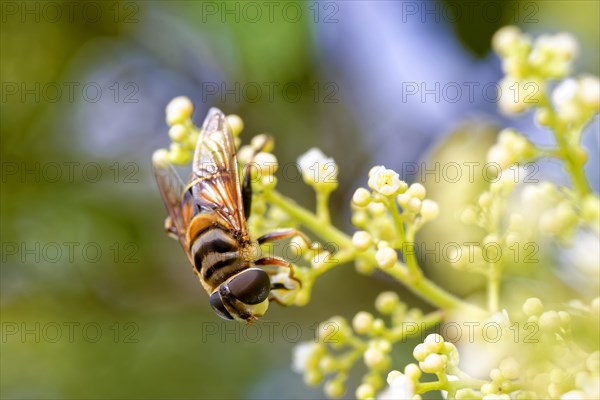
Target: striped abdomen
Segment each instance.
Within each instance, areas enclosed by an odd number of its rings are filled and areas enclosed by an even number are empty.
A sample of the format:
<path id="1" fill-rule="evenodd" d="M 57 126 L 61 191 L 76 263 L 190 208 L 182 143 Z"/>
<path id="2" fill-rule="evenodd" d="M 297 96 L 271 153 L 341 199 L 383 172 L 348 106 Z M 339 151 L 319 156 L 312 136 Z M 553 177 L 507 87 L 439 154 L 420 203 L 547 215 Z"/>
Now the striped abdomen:
<path id="1" fill-rule="evenodd" d="M 236 273 L 249 267 L 249 263 L 242 257 L 242 249 L 239 243 L 234 239 L 229 231 L 216 227 L 212 227 L 201 232 L 194 241 L 191 247 L 190 253 L 193 259 L 194 267 L 202 279 L 212 291 Z"/>

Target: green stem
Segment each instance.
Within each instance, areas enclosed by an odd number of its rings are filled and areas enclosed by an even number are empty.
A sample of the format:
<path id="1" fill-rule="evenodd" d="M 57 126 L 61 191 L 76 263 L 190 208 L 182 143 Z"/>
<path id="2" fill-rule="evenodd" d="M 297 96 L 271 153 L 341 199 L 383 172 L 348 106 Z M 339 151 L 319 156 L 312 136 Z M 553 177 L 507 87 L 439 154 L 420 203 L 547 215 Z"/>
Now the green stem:
<path id="1" fill-rule="evenodd" d="M 564 161 L 566 170 L 569 174 L 573 182 L 573 186 L 581 199 L 590 193 L 591 189 L 588 183 L 583 166 L 584 163 L 580 162 L 578 158 L 574 156 L 574 151 L 579 148 L 579 143 L 569 143 L 566 138 L 567 135 L 574 134 L 564 129 L 557 128 L 554 132 L 555 138 L 559 146 L 560 159 Z"/>
<path id="2" fill-rule="evenodd" d="M 581 134 L 583 130 L 583 126 L 579 126 L 569 129 L 558 119 L 548 98 L 545 95 L 540 97 L 540 107 L 549 113 L 551 120 L 550 125 L 554 128 L 553 133 L 556 141 L 559 147 L 556 152 L 555 156 L 564 162 L 566 171 L 571 177 L 576 193 L 582 198 L 591 193 L 591 189 L 587 180 L 583 166 L 585 161 L 575 155 L 575 153 L 580 147 Z"/>
<path id="3" fill-rule="evenodd" d="M 290 216 L 319 236 L 323 240 L 336 245 L 341 250 L 337 254 L 343 254 L 343 259 L 347 262 L 356 258 L 357 254 L 354 250 L 351 238 L 347 235 L 330 224 L 323 224 L 316 215 L 300 206 L 290 199 L 273 190 L 265 192 L 266 200 L 285 211 Z M 398 262 L 392 268 L 380 270 L 401 282 L 409 289 L 430 303 L 443 309 L 470 309 L 478 314 L 484 311 L 477 307 L 465 302 L 441 288 L 431 281 L 425 278 L 415 281 L 411 275 L 407 273 L 404 264 Z M 376 264 L 375 257 L 375 250 L 372 249 L 362 254 L 371 264 Z M 338 263 L 331 263 L 321 273 L 334 267 Z"/>
<path id="4" fill-rule="evenodd" d="M 322 223 L 317 216 L 298 205 L 292 200 L 273 190 L 265 193 L 266 199 L 274 205 L 280 208 L 293 218 L 294 218 L 323 239 L 335 245 L 339 248 L 352 248 L 352 243 L 351 238 L 331 225 Z"/>
<path id="5" fill-rule="evenodd" d="M 329 205 L 329 198 L 331 193 L 330 191 L 326 191 L 316 190 L 316 214 L 318 219 L 324 224 L 330 224 L 330 217 L 328 203 Z"/>
<path id="6" fill-rule="evenodd" d="M 430 303 L 444 310 L 453 309 L 470 309 L 475 312 L 475 315 L 483 314 L 485 312 L 478 307 L 463 301 L 459 298 L 447 292 L 428 279 L 424 278 L 416 282 L 413 281 L 411 276 L 406 271 L 402 264 L 398 263 L 390 269 L 378 269 L 404 284 L 411 291 Z"/>
<path id="7" fill-rule="evenodd" d="M 404 226 L 404 222 L 392 198 L 391 204 L 387 204 L 393 218 L 395 229 L 400 241 L 401 251 L 405 258 L 412 279 L 416 282 L 422 279 L 423 275 L 416 259 L 416 254 L 414 250 L 414 241 L 412 237 L 409 242 Z"/>

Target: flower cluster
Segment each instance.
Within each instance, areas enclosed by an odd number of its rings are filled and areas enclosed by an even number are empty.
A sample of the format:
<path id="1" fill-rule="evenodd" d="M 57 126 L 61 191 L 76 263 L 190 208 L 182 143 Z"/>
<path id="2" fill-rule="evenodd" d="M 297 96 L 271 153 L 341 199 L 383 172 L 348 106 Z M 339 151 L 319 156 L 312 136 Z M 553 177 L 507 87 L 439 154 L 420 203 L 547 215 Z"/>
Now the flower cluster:
<path id="1" fill-rule="evenodd" d="M 398 259 L 397 250 L 406 251 L 406 245 L 411 244 L 417 231 L 427 222 L 436 218 L 439 213 L 439 206 L 433 201 L 426 198 L 426 189 L 421 183 L 414 183 L 410 185 L 399 179 L 399 175 L 395 172 L 382 166 L 376 166 L 370 169 L 368 183 L 370 190 L 361 187 L 356 190 L 352 198 L 352 223 L 360 229 L 352 236 L 352 243 L 357 251 L 362 255 L 356 265 L 359 272 L 368 273 L 376 267 L 387 269 L 395 267 Z M 369 256 L 369 252 L 376 250 L 374 259 Z"/>
<path id="2" fill-rule="evenodd" d="M 418 309 L 408 309 L 395 292 L 382 292 L 375 301 L 375 308 L 382 317 L 377 317 L 371 313 L 363 311 L 357 313 L 350 323 L 342 317 L 336 316 L 320 324 L 315 343 L 309 342 L 298 345 L 294 353 L 293 370 L 303 374 L 305 382 L 310 385 L 317 385 L 325 379 L 324 391 L 330 397 L 340 397 L 345 393 L 349 371 L 361 360 L 367 369 L 359 386 L 355 388 L 355 396 L 360 399 L 373 398 L 385 385 L 384 377 L 391 366 L 391 358 L 390 353 L 394 344 L 422 334 L 423 330 L 430 328 L 440 321 L 441 315 L 437 313 L 425 315 Z M 414 384 L 407 382 L 401 385 L 399 380 L 392 386 L 397 390 L 391 394 L 396 397 L 398 390 L 406 390 L 407 398 L 412 398 L 414 394 Z M 417 366 L 413 364 L 405 369 L 413 379 L 418 380 L 421 372 Z M 391 378 L 388 374 L 388 384 Z"/>
<path id="3" fill-rule="evenodd" d="M 342 397 L 350 386 L 358 399 L 420 399 L 422 394 L 439 390 L 449 399 L 529 399 L 533 398 L 594 399 L 600 397 L 599 307 L 598 240 L 600 233 L 600 199 L 590 188 L 583 168 L 588 156 L 580 141 L 586 126 L 598 111 L 599 79 L 590 75 L 568 78 L 578 45 L 570 35 L 562 33 L 533 39 L 513 27 L 502 28 L 493 38 L 493 47 L 501 57 L 506 77 L 500 85 L 504 92 L 516 95 L 503 97 L 498 106 L 509 115 L 535 108 L 536 121 L 554 135 L 555 145 L 547 148 L 532 142 L 525 134 L 509 128 L 500 132 L 497 143 L 487 152 L 487 160 L 499 166 L 498 174 L 470 207 L 459 213 L 464 224 L 477 226 L 482 240 L 450 250 L 451 265 L 459 272 L 474 272 L 483 277 L 485 292 L 463 300 L 434 283 L 423 271 L 414 250 L 417 232 L 441 213 L 437 203 L 427 197 L 427 189 L 420 183 L 407 184 L 394 170 L 378 165 L 369 170 L 366 185 L 355 190 L 351 200 L 351 223 L 359 229 L 350 236 L 332 225 L 329 213 L 330 194 L 338 187 L 338 165 L 316 147 L 299 156 L 297 163 L 305 183 L 314 190 L 316 209 L 308 210 L 277 191 L 278 162 L 271 137 L 261 133 L 242 146 L 243 121 L 235 115 L 226 117 L 236 141 L 241 172 L 250 174 L 253 192 L 251 215 L 247 223 L 253 238 L 280 228 L 299 228 L 298 234 L 289 241 L 287 256 L 294 256 L 293 277 L 285 268 L 271 275 L 272 285 L 294 290 L 272 289 L 272 295 L 280 304 L 301 306 L 310 301 L 314 281 L 339 264 L 353 263 L 360 274 L 384 273 L 430 304 L 432 312 L 410 307 L 394 292 L 383 292 L 376 298 L 373 312 L 359 310 L 350 321 L 337 315 L 320 324 L 314 342 L 301 343 L 294 351 L 292 370 L 302 374 L 307 385 L 315 386 L 324 382 L 324 393 L 330 397 Z M 194 107 L 189 99 L 180 96 L 167 105 L 167 122 L 172 143 L 169 148 L 155 151 L 155 161 L 184 165 L 191 161 L 200 130 L 190 120 Z M 560 160 L 572 184 L 565 188 L 548 181 L 533 184 L 524 182 L 523 162 L 534 162 L 544 157 Z M 414 362 L 395 367 L 392 349 L 418 337 L 425 339 L 413 349 Z M 366 370 L 360 382 L 349 382 L 351 369 L 361 362 Z M 444 327 L 461 326 L 467 331 L 450 341 Z M 531 248 L 539 257 L 530 264 Z"/>

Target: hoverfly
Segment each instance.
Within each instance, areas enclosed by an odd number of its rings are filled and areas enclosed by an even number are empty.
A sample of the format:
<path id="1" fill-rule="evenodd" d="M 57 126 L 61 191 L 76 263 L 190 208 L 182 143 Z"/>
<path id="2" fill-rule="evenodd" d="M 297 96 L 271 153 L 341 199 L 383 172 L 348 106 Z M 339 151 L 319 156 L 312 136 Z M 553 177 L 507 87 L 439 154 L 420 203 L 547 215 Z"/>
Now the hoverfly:
<path id="1" fill-rule="evenodd" d="M 249 216 L 251 203 L 251 185 L 249 168 L 245 169 L 243 187 L 240 182 L 234 140 L 225 116 L 219 109 L 211 108 L 202 126 L 194 154 L 192 178 L 185 185 L 171 163 L 153 161 L 153 169 L 160 193 L 168 213 L 164 226 L 170 236 L 179 241 L 202 285 L 209 295 L 210 305 L 219 316 L 225 319 L 236 319 L 251 322 L 262 316 L 267 309 L 270 300 L 279 300 L 271 291 L 292 290 L 281 283 L 272 283 L 270 277 L 282 267 L 290 268 L 289 277 L 299 284 L 294 277 L 291 263 L 278 257 L 264 257 L 256 259 L 257 245 L 267 242 L 291 237 L 299 233 L 294 229 L 281 230 L 262 236 L 253 243 L 247 228 L 246 220 Z"/>

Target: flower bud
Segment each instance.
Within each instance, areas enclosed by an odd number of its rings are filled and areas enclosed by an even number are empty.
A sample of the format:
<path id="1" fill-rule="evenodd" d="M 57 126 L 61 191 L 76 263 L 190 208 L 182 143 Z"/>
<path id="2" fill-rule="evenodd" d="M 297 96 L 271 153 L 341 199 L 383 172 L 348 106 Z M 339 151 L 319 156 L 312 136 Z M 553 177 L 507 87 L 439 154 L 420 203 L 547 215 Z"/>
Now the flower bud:
<path id="1" fill-rule="evenodd" d="M 447 356 L 438 354 L 432 353 L 426 357 L 424 361 L 420 362 L 419 365 L 422 371 L 426 373 L 437 373 L 442 372 L 446 366 Z"/>
<path id="2" fill-rule="evenodd" d="M 357 334 L 367 334 L 371 329 L 373 325 L 374 318 L 372 314 L 367 312 L 361 311 L 355 315 L 352 321 L 352 325 Z"/>
<path id="3" fill-rule="evenodd" d="M 515 50 L 519 43 L 521 39 L 520 38 L 521 32 L 519 28 L 515 26 L 505 26 L 497 31 L 494 35 L 492 39 L 492 45 L 494 49 L 498 54 L 502 55 L 506 55 Z"/>
<path id="4" fill-rule="evenodd" d="M 525 303 L 523 303 L 523 312 L 529 317 L 533 315 L 540 315 L 544 310 L 544 305 L 543 305 L 541 300 L 536 297 L 530 297 L 529 299 L 525 300 Z"/>
<path id="5" fill-rule="evenodd" d="M 426 195 L 426 190 L 424 186 L 422 184 L 418 183 L 412 183 L 406 192 L 412 197 L 414 197 L 420 200 L 424 200 Z"/>
<path id="6" fill-rule="evenodd" d="M 159 149 L 153 152 L 152 159 L 153 164 L 157 165 L 164 165 L 169 162 L 170 156 L 169 151 L 165 149 Z"/>
<path id="7" fill-rule="evenodd" d="M 421 371 L 419 367 L 414 363 L 410 363 L 405 366 L 404 373 L 406 375 L 412 380 L 416 382 L 418 381 L 421 375 Z"/>
<path id="8" fill-rule="evenodd" d="M 432 220 L 436 218 L 439 214 L 439 208 L 438 204 L 434 201 L 429 199 L 425 199 L 422 203 L 420 213 L 424 220 Z"/>
<path id="9" fill-rule="evenodd" d="M 169 102 L 166 108 L 166 120 L 167 124 L 171 126 L 177 124 L 184 122 L 186 119 L 190 118 L 193 112 L 194 107 L 191 101 L 188 97 L 180 96 L 176 97 Z"/>
<path id="10" fill-rule="evenodd" d="M 358 231 L 356 232 L 355 232 L 352 238 L 352 242 L 356 249 L 360 251 L 365 251 L 370 247 L 372 243 L 372 239 L 370 234 L 368 232 L 364 231 Z"/>
<path id="11" fill-rule="evenodd" d="M 367 383 L 364 383 L 357 387 L 355 394 L 357 399 L 361 400 L 363 399 L 367 399 L 374 398 L 375 396 L 375 389 L 372 385 Z"/>
<path id="12" fill-rule="evenodd" d="M 338 365 L 337 360 L 333 357 L 329 355 L 324 355 L 320 360 L 318 366 L 319 364 L 319 368 L 324 374 L 330 373 L 335 371 Z"/>
<path id="13" fill-rule="evenodd" d="M 387 291 L 380 293 L 377 297 L 375 301 L 375 307 L 377 311 L 384 315 L 390 314 L 396 309 L 400 302 L 399 297 L 395 292 Z"/>
<path id="14" fill-rule="evenodd" d="M 366 207 L 369 203 L 371 199 L 370 192 L 364 188 L 358 188 L 354 193 L 352 199 L 353 203 L 358 206 L 361 207 Z"/>
<path id="15" fill-rule="evenodd" d="M 584 75 L 579 79 L 580 85 L 580 97 L 582 102 L 587 106 L 593 110 L 597 110 L 599 108 L 600 100 L 600 82 L 598 77 L 590 75 Z"/>
<path id="16" fill-rule="evenodd" d="M 478 203 L 481 208 L 487 208 L 491 205 L 492 201 L 492 195 L 488 192 L 483 192 L 479 197 L 478 199 Z"/>
<path id="17" fill-rule="evenodd" d="M 234 137 L 235 137 L 239 136 L 244 126 L 243 121 L 240 116 L 233 114 L 231 114 L 226 116 L 227 123 L 228 123 L 231 129 L 231 131 Z"/>
<path id="18" fill-rule="evenodd" d="M 415 197 L 412 197 L 408 202 L 406 209 L 409 211 L 413 213 L 417 213 L 421 210 L 422 206 L 422 201 Z"/>
<path id="19" fill-rule="evenodd" d="M 383 351 L 379 349 L 374 347 L 369 347 L 365 352 L 363 358 L 364 358 L 364 362 L 367 367 L 375 369 L 380 370 L 386 367 L 388 363 L 388 358 Z"/>
<path id="20" fill-rule="evenodd" d="M 306 371 L 303 376 L 304 379 L 304 383 L 308 386 L 314 387 L 319 385 L 322 381 L 324 376 L 322 372 L 316 369 L 313 369 Z"/>
<path id="21" fill-rule="evenodd" d="M 416 346 L 415 347 L 413 351 L 413 357 L 418 361 L 424 361 L 426 357 L 430 354 L 430 352 L 428 348 L 425 344 L 421 343 Z"/>
<path id="22" fill-rule="evenodd" d="M 278 168 L 278 163 L 277 159 L 273 154 L 264 152 L 259 152 L 254 158 L 251 165 L 251 169 L 255 179 L 256 176 L 260 177 L 272 176 Z"/>
<path id="23" fill-rule="evenodd" d="M 337 379 L 333 379 L 328 381 L 327 381 L 324 386 L 324 391 L 327 396 L 331 398 L 336 398 L 340 397 L 344 394 L 345 390 L 345 387 L 343 382 Z"/>
<path id="24" fill-rule="evenodd" d="M 555 332 L 559 330 L 561 325 L 561 321 L 559 316 L 557 312 L 553 310 L 548 311 L 544 312 L 540 315 L 539 321 L 540 327 L 544 330 L 550 332 Z"/>
<path id="25" fill-rule="evenodd" d="M 317 190 L 325 190 L 329 191 L 335 189 L 337 186 L 338 167 L 332 158 L 327 158 L 318 148 L 312 148 L 298 158 L 297 163 L 304 180 L 308 185 L 312 186 Z"/>
<path id="26" fill-rule="evenodd" d="M 368 211 L 375 217 L 379 216 L 383 216 L 386 212 L 387 210 L 385 205 L 379 202 L 370 202 L 367 207 Z"/>
<path id="27" fill-rule="evenodd" d="M 405 192 L 406 193 L 402 193 L 397 196 L 396 195 L 396 200 L 399 205 L 405 210 L 408 204 L 408 203 L 412 197 L 411 196 L 409 193 Z"/>
<path id="28" fill-rule="evenodd" d="M 186 127 L 182 124 L 175 124 L 170 127 L 169 132 L 170 139 L 176 142 L 180 142 L 184 141 L 187 135 L 187 131 Z"/>
<path id="29" fill-rule="evenodd" d="M 424 343 L 426 347 L 430 353 L 438 353 L 442 351 L 444 347 L 444 340 L 442 336 L 438 334 L 430 334 L 425 338 Z"/>
<path id="30" fill-rule="evenodd" d="M 375 257 L 378 265 L 381 268 L 390 268 L 394 266 L 398 259 L 397 252 L 393 248 L 387 247 L 383 247 L 378 250 Z"/>
<path id="31" fill-rule="evenodd" d="M 175 164 L 182 165 L 186 164 L 191 161 L 192 157 L 191 152 L 187 151 L 178 143 L 171 143 L 170 148 L 170 162 Z"/>

